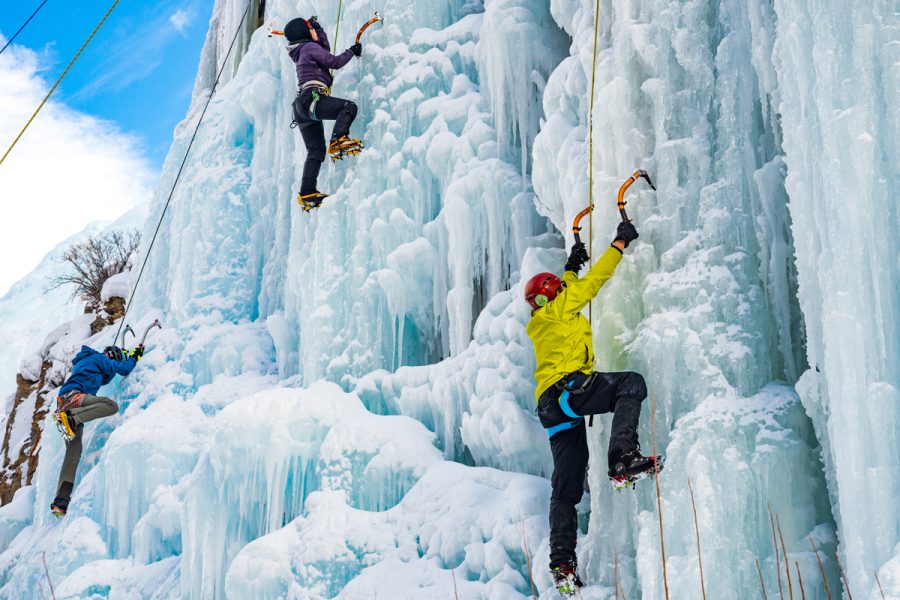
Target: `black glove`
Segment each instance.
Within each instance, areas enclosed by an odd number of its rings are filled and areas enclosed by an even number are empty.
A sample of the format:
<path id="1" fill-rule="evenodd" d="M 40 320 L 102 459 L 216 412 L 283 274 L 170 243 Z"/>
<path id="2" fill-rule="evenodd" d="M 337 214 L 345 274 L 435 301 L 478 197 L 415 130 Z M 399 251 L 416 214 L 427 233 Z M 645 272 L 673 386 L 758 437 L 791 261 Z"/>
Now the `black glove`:
<path id="1" fill-rule="evenodd" d="M 349 48 L 353 53 L 356 57 L 360 57 L 362 53 L 362 44 L 357 42 Z"/>
<path id="2" fill-rule="evenodd" d="M 623 221 L 619 223 L 614 241 L 620 241 L 624 242 L 624 246 L 627 248 L 631 242 L 638 238 L 639 235 L 634 226 L 630 221 Z"/>
<path id="3" fill-rule="evenodd" d="M 138 362 L 142 357 L 144 352 L 144 347 L 141 345 L 137 345 L 132 351 L 130 355 L 132 357 Z"/>
<path id="4" fill-rule="evenodd" d="M 585 246 L 582 242 L 576 242 L 573 246 L 565 266 L 565 271 L 570 271 L 578 273 L 584 264 L 589 261 L 590 258 Z"/>

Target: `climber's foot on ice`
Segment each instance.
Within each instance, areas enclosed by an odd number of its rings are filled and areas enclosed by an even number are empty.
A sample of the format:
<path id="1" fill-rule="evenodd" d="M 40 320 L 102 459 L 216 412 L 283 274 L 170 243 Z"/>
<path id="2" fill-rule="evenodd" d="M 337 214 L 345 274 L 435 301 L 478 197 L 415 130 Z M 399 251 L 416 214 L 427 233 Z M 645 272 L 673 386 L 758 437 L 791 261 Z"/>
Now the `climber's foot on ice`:
<path id="1" fill-rule="evenodd" d="M 73 440 L 76 434 L 75 429 L 75 424 L 69 411 L 63 410 L 54 412 L 54 419 L 57 427 L 63 437 L 67 443 Z"/>
<path id="2" fill-rule="evenodd" d="M 568 598 L 575 596 L 579 588 L 583 587 L 583 583 L 580 579 L 576 572 L 577 564 L 574 561 L 570 562 L 566 562 L 551 566 L 551 573 L 557 590 L 563 597 Z"/>
<path id="3" fill-rule="evenodd" d="M 660 472 L 664 467 L 665 459 L 664 455 L 646 457 L 641 455 L 639 449 L 627 453 L 618 458 L 610 467 L 608 474 L 614 488 L 618 491 L 628 488 L 633 488 L 637 481 L 654 475 Z"/>
<path id="4" fill-rule="evenodd" d="M 349 137 L 345 135 L 331 140 L 328 148 L 328 152 L 332 161 L 341 160 L 348 155 L 352 156 L 360 153 L 363 148 L 361 140 Z"/>
<path id="5" fill-rule="evenodd" d="M 298 202 L 303 210 L 307 212 L 319 207 L 324 199 L 328 197 L 328 195 L 317 191 L 306 194 L 300 194 L 298 197 Z"/>
<path id="6" fill-rule="evenodd" d="M 69 499 L 57 497 L 52 503 L 50 508 L 53 515 L 60 518 L 66 515 L 69 503 Z"/>

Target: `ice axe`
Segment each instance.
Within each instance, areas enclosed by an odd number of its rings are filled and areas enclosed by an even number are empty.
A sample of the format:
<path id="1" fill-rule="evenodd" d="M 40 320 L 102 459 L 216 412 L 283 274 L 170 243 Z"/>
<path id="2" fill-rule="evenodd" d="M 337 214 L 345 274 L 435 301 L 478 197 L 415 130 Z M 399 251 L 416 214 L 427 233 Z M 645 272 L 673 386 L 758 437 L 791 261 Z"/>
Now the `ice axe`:
<path id="1" fill-rule="evenodd" d="M 634 172 L 622 185 L 619 190 L 617 198 L 617 206 L 623 221 L 628 223 L 631 219 L 626 215 L 625 206 L 627 203 L 624 199 L 625 192 L 634 182 L 641 178 L 645 179 L 650 187 L 655 191 L 656 189 L 648 173 L 644 170 L 639 169 Z M 580 234 L 581 229 L 580 222 L 583 218 L 592 212 L 594 206 L 591 204 L 576 215 L 573 224 L 572 229 L 576 243 L 581 243 Z"/>
<path id="2" fill-rule="evenodd" d="M 142 335 L 139 342 L 136 346 L 143 346 L 147 338 L 149 333 L 153 328 L 157 328 L 162 329 L 161 322 L 156 318 L 151 324 L 147 326 Z M 137 335 L 134 330 L 130 325 L 125 325 L 123 332 L 123 344 L 126 344 L 125 338 L 126 333 L 131 333 L 137 340 Z"/>
<path id="3" fill-rule="evenodd" d="M 153 328 L 157 328 L 162 329 L 161 322 L 156 318 L 144 331 L 139 343 L 138 346 L 143 346 L 147 338 L 149 333 Z M 133 329 L 132 332 L 134 334 Z M 130 329 L 130 327 L 127 328 Z"/>
<path id="4" fill-rule="evenodd" d="M 368 20 L 358 31 L 355 38 L 355 43 L 360 43 L 361 38 L 364 32 L 371 27 L 377 24 L 379 28 L 383 26 L 384 20 L 379 12 L 375 12 L 374 17 Z"/>
<path id="5" fill-rule="evenodd" d="M 619 190 L 617 198 L 617 205 L 623 222 L 628 222 L 631 220 L 627 215 L 625 209 L 626 202 L 624 199 L 625 192 L 630 186 L 640 178 L 644 178 L 647 182 L 651 189 L 655 191 L 656 189 L 647 172 L 639 169 L 634 172 L 622 185 Z"/>

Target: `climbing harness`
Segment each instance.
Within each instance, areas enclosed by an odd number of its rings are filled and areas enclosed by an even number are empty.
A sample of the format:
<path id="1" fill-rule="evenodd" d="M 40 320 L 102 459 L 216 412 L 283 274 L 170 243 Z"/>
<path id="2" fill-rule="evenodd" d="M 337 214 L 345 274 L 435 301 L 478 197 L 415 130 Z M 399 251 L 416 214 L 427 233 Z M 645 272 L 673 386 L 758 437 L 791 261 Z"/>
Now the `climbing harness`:
<path id="1" fill-rule="evenodd" d="M 87 46 L 105 22 L 117 5 L 120 0 L 115 0 L 106 13 L 97 25 L 57 80 L 48 92 L 37 108 L 1 158 L 0 159 L 0 164 L 2 164 L 41 110 L 77 60 L 81 55 Z"/>
<path id="2" fill-rule="evenodd" d="M 627 215 L 625 209 L 626 201 L 624 201 L 624 196 L 627 189 L 636 181 L 641 178 L 645 179 L 652 190 L 656 190 L 654 185 L 647 172 L 644 170 L 638 169 L 620 187 L 617 198 L 617 206 L 623 222 L 630 222 L 631 220 Z"/>
<path id="3" fill-rule="evenodd" d="M 323 82 L 316 80 L 312 80 L 303 84 L 299 89 L 298 96 L 305 91 L 312 90 L 312 100 L 307 111 L 311 120 L 318 121 L 322 121 L 316 114 L 316 108 L 322 97 L 331 95 L 331 89 Z M 291 125 L 296 127 L 296 121 Z"/>
<path id="4" fill-rule="evenodd" d="M 122 330 L 127 314 L 140 282 L 154 244 L 159 232 L 164 218 L 171 203 L 176 188 L 188 159 L 192 147 L 221 77 L 227 65 L 237 39 L 243 30 L 243 26 L 254 0 L 248 0 L 247 6 L 228 49 L 212 86 L 208 97 L 187 147 L 182 161 L 177 172 L 146 253 L 120 322 L 115 339 L 117 339 Z"/>
<path id="5" fill-rule="evenodd" d="M 577 395 L 589 390 L 597 373 L 587 374 L 585 379 L 576 389 L 574 376 L 578 373 L 574 373 L 569 375 L 554 385 L 555 388 L 562 390 L 558 398 L 558 403 L 562 411 L 570 420 L 551 427 L 546 429 L 548 436 L 552 438 L 556 433 L 573 428 L 579 425 L 584 421 L 584 417 L 575 413 L 570 404 L 570 398 L 573 394 Z"/>
<path id="6" fill-rule="evenodd" d="M 13 35 L 0 50 L 1 55 L 7 48 L 30 22 L 44 6 L 48 0 L 43 0 L 41 3 L 22 25 Z"/>

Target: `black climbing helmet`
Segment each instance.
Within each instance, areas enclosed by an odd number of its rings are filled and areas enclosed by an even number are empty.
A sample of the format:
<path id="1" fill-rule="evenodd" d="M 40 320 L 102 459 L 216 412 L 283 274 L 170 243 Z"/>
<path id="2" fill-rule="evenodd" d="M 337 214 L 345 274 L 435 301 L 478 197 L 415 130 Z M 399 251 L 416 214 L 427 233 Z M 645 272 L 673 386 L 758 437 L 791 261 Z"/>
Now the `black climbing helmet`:
<path id="1" fill-rule="evenodd" d="M 284 28 L 284 33 L 285 37 L 290 44 L 294 44 L 301 41 L 312 40 L 311 28 L 308 20 L 301 18 L 295 18 L 289 22 Z"/>
<path id="2" fill-rule="evenodd" d="M 104 349 L 104 354 L 109 358 L 113 360 L 120 361 L 125 360 L 125 354 L 122 348 L 115 346 L 109 346 Z"/>

